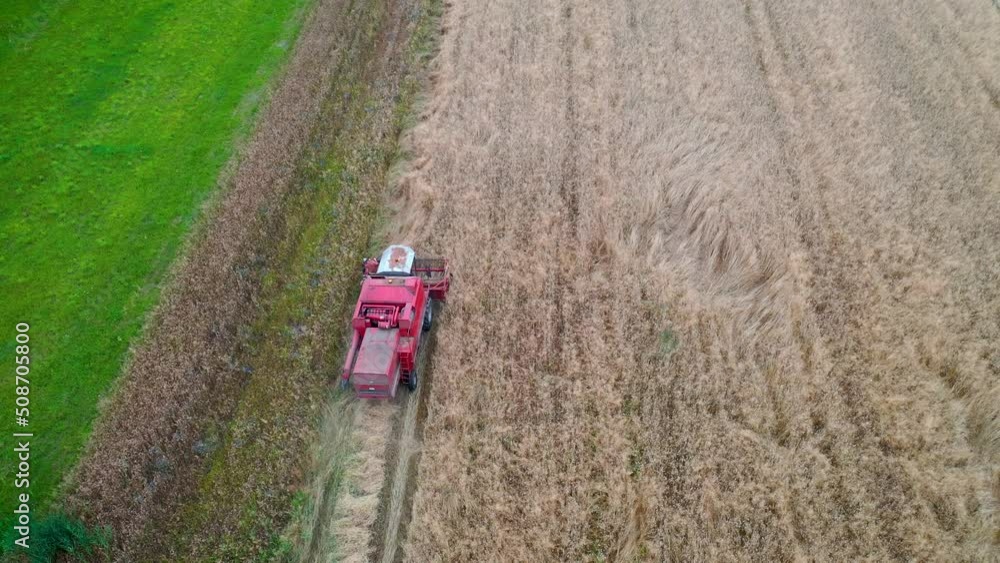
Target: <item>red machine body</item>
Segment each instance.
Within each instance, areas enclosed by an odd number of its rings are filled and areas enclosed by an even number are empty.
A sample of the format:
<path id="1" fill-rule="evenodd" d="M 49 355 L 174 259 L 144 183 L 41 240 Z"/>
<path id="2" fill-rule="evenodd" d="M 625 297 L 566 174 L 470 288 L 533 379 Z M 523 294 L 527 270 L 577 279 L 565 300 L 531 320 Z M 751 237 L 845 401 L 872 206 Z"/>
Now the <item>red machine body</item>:
<path id="1" fill-rule="evenodd" d="M 342 373 L 342 386 L 353 384 L 357 396 L 363 398 L 394 398 L 400 383 L 405 384 L 411 391 L 417 388 L 417 356 L 423 334 L 430 329 L 433 316 L 433 300 L 444 301 L 450 284 L 447 259 L 416 258 L 413 250 L 406 246 L 394 245 L 386 249 L 380 259 L 371 258 L 363 261 L 363 277 L 360 295 L 352 319 L 353 336 Z"/>

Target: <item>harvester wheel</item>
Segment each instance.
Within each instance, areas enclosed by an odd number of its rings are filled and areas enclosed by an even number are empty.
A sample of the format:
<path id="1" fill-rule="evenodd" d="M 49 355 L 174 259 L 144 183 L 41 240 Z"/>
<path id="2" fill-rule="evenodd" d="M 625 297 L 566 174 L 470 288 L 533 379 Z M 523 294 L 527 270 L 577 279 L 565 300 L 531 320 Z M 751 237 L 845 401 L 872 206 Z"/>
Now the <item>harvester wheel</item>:
<path id="1" fill-rule="evenodd" d="M 350 384 L 348 379 L 341 378 L 340 385 L 340 389 L 342 390 L 346 390 L 348 389 Z"/>
<path id="2" fill-rule="evenodd" d="M 430 330 L 432 326 L 433 316 L 433 303 L 428 303 L 425 309 L 425 313 L 423 317 L 422 329 L 426 332 Z"/>
<path id="3" fill-rule="evenodd" d="M 409 376 L 407 383 L 407 387 L 411 392 L 415 391 L 419 383 L 418 374 L 415 368 Z"/>

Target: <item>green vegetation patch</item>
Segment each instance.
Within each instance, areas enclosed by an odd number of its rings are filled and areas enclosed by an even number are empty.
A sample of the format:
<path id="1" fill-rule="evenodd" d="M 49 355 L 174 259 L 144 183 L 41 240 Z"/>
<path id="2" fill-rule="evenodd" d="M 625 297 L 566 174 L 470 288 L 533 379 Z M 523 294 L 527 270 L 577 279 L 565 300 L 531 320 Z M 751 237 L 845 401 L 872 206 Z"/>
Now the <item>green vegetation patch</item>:
<path id="1" fill-rule="evenodd" d="M 90 528 L 80 521 L 61 512 L 54 512 L 41 519 L 33 525 L 30 543 L 31 548 L 27 552 L 27 559 L 33 563 L 47 563 L 57 560 L 57 556 L 70 557 L 74 560 L 83 561 L 94 559 L 106 554 L 110 545 L 111 531 L 107 528 Z M 6 550 L 14 550 L 14 541 L 22 537 L 11 528 L 5 532 L 3 545 Z"/>
<path id="2" fill-rule="evenodd" d="M 293 45 L 308 0 L 212 0 L 82 0 L 77 2 L 35 1 L 5 3 L 0 22 L 0 67 L 4 68 L 0 89 L 0 180 L 5 192 L 0 201 L 0 276 L 0 326 L 3 358 L 14 358 L 14 323 L 30 322 L 32 365 L 30 431 L 34 431 L 30 489 L 35 508 L 51 498 L 64 472 L 74 464 L 88 437 L 100 397 L 119 373 L 130 342 L 138 335 L 148 312 L 158 298 L 161 282 L 239 139 L 247 134 L 270 81 Z M 12 511 L 12 456 L 5 456 L 0 464 L 0 507 L 6 515 Z M 4 392 L 4 404 L 13 407 L 12 384 Z"/>

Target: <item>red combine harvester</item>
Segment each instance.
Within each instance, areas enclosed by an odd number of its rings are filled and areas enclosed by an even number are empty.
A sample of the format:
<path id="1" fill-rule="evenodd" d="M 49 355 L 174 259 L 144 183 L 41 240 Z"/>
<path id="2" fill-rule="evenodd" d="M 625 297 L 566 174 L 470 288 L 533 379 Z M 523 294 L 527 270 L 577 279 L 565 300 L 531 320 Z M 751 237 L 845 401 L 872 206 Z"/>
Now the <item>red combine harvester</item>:
<path id="1" fill-rule="evenodd" d="M 444 301 L 450 284 L 447 259 L 417 258 L 410 246 L 392 245 L 385 250 L 379 259 L 370 258 L 363 261 L 363 280 L 360 294 L 352 320 L 353 337 L 343 370 L 341 386 L 346 389 L 352 382 L 358 398 L 393 398 L 399 385 L 403 383 L 413 392 L 419 383 L 416 364 L 422 334 L 431 328 L 433 312 L 432 300 Z"/>

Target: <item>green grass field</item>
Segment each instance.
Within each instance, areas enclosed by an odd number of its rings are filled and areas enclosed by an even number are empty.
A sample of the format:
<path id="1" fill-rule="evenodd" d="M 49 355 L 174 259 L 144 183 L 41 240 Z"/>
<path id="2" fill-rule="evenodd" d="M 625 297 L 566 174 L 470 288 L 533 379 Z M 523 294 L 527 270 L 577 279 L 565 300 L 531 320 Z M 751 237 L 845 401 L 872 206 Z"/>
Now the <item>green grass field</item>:
<path id="1" fill-rule="evenodd" d="M 7 373 L 0 398 L 1 428 L 14 432 L 14 327 L 17 322 L 31 323 L 31 405 L 32 457 L 30 493 L 36 509 L 51 498 L 64 473 L 73 466 L 90 432 L 99 400 L 119 373 L 127 350 L 159 296 L 160 284 L 239 138 L 247 134 L 270 81 L 291 50 L 308 0 L 210 0 L 15 1 L 6 3 L 0 17 L 0 181 L 5 195 L 0 200 L 0 342 Z M 0 457 L 0 520 L 7 522 L 13 506 L 14 456 L 7 447 Z"/>

